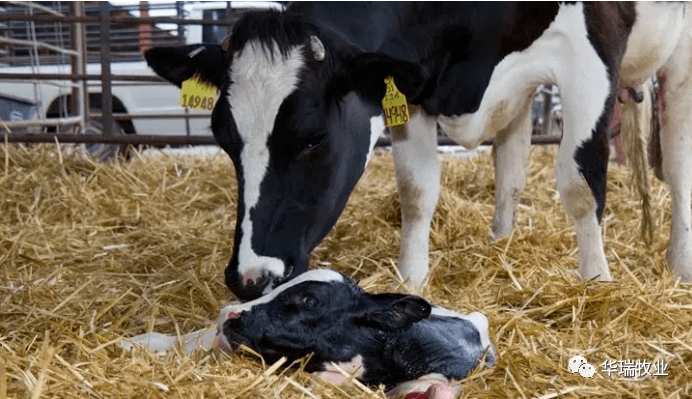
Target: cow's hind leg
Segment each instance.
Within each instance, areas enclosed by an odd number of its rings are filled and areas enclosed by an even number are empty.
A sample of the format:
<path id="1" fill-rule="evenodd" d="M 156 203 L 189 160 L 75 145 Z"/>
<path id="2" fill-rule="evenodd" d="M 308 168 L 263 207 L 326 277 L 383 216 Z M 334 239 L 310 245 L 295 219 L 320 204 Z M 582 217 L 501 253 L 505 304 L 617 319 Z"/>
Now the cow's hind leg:
<path id="1" fill-rule="evenodd" d="M 416 290 L 422 289 L 428 270 L 428 255 L 430 226 L 440 190 L 440 165 L 437 157 L 436 118 L 429 115 L 418 107 L 411 106 L 411 120 L 405 125 L 391 128 L 396 174 L 401 206 L 402 224 L 399 263 L 399 270 L 403 278 Z"/>
<path id="2" fill-rule="evenodd" d="M 692 73 L 689 68 L 692 63 L 692 38 L 688 35 L 684 35 L 664 69 L 667 79 L 660 81 L 665 83 L 660 92 L 663 96 L 661 140 L 662 162 L 664 180 L 670 185 L 671 205 L 671 228 L 670 239 L 666 257 L 669 264 L 683 281 L 692 281 L 692 213 L 691 209 L 692 181 L 692 116 L 690 111 L 692 107 Z M 689 15 L 686 19 L 689 24 L 692 19 Z"/>
<path id="3" fill-rule="evenodd" d="M 531 108 L 529 104 L 521 114 L 504 129 L 497 134 L 493 145 L 493 158 L 495 166 L 495 210 L 493 222 L 493 239 L 508 237 L 511 233 L 514 223 L 514 212 L 525 186 L 527 178 L 527 168 L 531 142 Z"/>
<path id="4" fill-rule="evenodd" d="M 579 272 L 583 279 L 611 280 L 604 252 L 600 221 L 605 205 L 608 152 L 608 142 L 609 122 L 613 112 L 615 101 L 614 79 L 609 76 L 603 63 L 591 61 L 588 74 L 568 77 L 559 82 L 563 106 L 564 132 L 558 153 L 556 168 L 557 186 L 565 209 L 574 222 L 578 248 Z"/>
<path id="5" fill-rule="evenodd" d="M 591 42 L 586 43 L 582 37 L 574 35 L 572 46 L 575 52 L 566 56 L 561 69 L 557 70 L 557 82 L 560 89 L 563 112 L 563 134 L 558 155 L 555 173 L 557 181 L 557 186 L 564 208 L 573 220 L 577 241 L 579 264 L 579 274 L 586 280 L 611 280 L 604 250 L 600 222 L 605 206 L 608 160 L 608 137 L 610 129 L 610 122 L 615 106 L 620 61 L 614 48 L 608 50 L 615 52 L 609 57 L 601 58 Z"/>

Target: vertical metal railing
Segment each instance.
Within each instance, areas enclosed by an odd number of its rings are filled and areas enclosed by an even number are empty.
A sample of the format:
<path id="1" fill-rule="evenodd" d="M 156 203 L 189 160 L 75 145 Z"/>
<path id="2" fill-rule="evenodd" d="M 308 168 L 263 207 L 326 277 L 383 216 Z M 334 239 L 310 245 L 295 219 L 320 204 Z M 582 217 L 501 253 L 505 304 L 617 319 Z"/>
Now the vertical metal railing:
<path id="1" fill-rule="evenodd" d="M 541 129 L 543 135 L 547 135 L 551 134 L 552 105 L 553 100 L 552 97 L 552 86 L 545 86 L 541 92 L 543 99 L 543 119 Z"/>
<path id="2" fill-rule="evenodd" d="M 81 75 L 86 73 L 86 50 L 85 27 L 83 23 L 77 22 L 71 25 L 72 34 L 70 35 L 71 47 L 78 54 L 72 57 L 71 64 L 71 70 L 73 76 L 77 74 Z M 70 106 L 71 113 L 83 116 L 79 124 L 79 132 L 86 132 L 86 122 L 88 119 L 88 113 L 89 109 L 87 88 L 85 80 L 72 80 L 73 86 L 71 97 Z M 76 17 L 81 17 L 85 16 L 85 7 L 84 2 L 77 1 L 70 3 L 70 14 Z"/>
<path id="3" fill-rule="evenodd" d="M 178 42 L 180 46 L 185 45 L 185 30 L 184 25 L 178 24 L 177 30 L 178 36 Z M 189 117 L 190 113 L 188 108 L 184 108 L 185 120 L 185 130 L 186 136 L 191 136 L 191 132 L 190 119 Z M 176 1 L 176 14 L 179 19 L 185 19 L 185 13 L 182 1 Z"/>
<path id="4" fill-rule="evenodd" d="M 106 1 L 100 2 L 100 30 L 101 60 L 101 76 L 102 90 L 101 94 L 102 132 L 104 136 L 111 136 L 114 134 L 113 129 L 112 95 L 111 84 L 111 65 L 110 42 L 110 3 Z"/>

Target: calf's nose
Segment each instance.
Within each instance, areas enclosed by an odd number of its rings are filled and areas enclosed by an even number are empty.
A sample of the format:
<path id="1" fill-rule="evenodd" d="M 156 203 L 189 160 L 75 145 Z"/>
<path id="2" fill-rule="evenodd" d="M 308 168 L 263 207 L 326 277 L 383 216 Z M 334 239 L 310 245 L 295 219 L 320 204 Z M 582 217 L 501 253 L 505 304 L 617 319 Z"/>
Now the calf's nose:
<path id="1" fill-rule="evenodd" d="M 232 319 L 236 319 L 240 318 L 240 313 L 236 311 L 230 311 L 226 316 L 226 320 Z"/>
<path id="2" fill-rule="evenodd" d="M 222 331 L 224 323 L 229 320 L 235 320 L 240 319 L 240 313 L 241 313 L 239 309 L 237 309 L 237 304 L 229 305 L 222 308 L 219 314 L 217 321 L 217 327 L 218 331 Z"/>

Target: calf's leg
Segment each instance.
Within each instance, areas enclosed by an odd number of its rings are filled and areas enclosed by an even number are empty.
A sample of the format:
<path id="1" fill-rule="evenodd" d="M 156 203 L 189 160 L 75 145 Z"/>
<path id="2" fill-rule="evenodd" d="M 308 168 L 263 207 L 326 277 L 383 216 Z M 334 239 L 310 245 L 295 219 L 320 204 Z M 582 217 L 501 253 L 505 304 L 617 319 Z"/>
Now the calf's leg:
<path id="1" fill-rule="evenodd" d="M 420 291 L 424 285 L 428 270 L 428 258 L 430 226 L 439 195 L 440 187 L 440 165 L 437 156 L 437 139 L 436 118 L 429 115 L 417 106 L 411 106 L 411 119 L 407 124 L 390 129 L 392 138 L 396 176 L 401 206 L 402 224 L 399 263 L 398 267 L 402 276 L 414 290 Z"/>
<path id="2" fill-rule="evenodd" d="M 416 380 L 409 381 L 399 384 L 386 395 L 390 399 L 452 399 L 457 396 L 461 389 L 460 385 L 452 386 L 447 378 L 440 374 L 433 373 L 421 377 Z"/>

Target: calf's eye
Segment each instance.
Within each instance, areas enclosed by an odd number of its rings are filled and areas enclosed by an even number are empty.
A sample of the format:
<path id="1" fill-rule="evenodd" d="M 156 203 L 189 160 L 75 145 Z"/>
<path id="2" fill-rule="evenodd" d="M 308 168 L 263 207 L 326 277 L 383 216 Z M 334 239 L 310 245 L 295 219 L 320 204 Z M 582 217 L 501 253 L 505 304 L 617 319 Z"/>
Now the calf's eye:
<path id="1" fill-rule="evenodd" d="M 318 305 L 318 301 L 315 297 L 311 296 L 307 296 L 303 298 L 303 305 L 307 308 L 312 309 L 310 308 L 314 308 Z"/>

